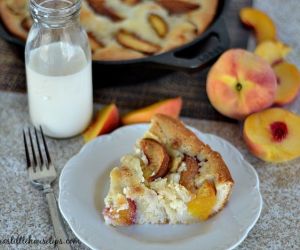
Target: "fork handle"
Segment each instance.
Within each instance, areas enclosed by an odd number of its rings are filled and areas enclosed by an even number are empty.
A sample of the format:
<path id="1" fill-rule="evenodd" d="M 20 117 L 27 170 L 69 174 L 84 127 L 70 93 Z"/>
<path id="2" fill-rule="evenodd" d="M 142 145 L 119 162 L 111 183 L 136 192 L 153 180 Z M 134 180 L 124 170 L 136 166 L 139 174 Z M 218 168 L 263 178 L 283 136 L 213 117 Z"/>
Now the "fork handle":
<path id="1" fill-rule="evenodd" d="M 44 189 L 50 212 L 50 214 L 52 222 L 54 229 L 55 236 L 59 243 L 61 242 L 63 244 L 57 244 L 58 249 L 61 250 L 72 250 L 71 246 L 65 243 L 67 242 L 68 237 L 66 233 L 61 215 L 59 211 L 55 196 L 52 188 L 46 188 L 48 189 Z"/>

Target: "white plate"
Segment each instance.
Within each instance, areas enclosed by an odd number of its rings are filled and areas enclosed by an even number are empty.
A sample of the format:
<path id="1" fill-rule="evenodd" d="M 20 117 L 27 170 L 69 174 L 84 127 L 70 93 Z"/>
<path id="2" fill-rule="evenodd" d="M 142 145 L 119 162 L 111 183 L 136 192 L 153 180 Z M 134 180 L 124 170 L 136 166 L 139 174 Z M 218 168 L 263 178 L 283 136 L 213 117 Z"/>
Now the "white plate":
<path id="1" fill-rule="evenodd" d="M 81 151 L 70 160 L 64 168 L 60 177 L 59 207 L 64 217 L 75 234 L 80 240 L 92 249 L 111 250 L 146 250 L 159 249 L 163 250 L 170 249 L 174 250 L 183 249 L 192 250 L 207 249 L 229 249 L 233 248 L 242 242 L 256 222 L 260 214 L 262 206 L 262 200 L 259 190 L 259 180 L 255 170 L 249 163 L 245 161 L 239 151 L 228 142 L 216 136 L 209 134 L 204 134 L 194 129 L 193 130 L 199 138 L 221 154 L 229 168 L 235 183 L 230 201 L 223 211 L 205 222 L 191 225 L 135 225 L 128 227 L 114 227 L 105 225 L 101 212 L 104 205 L 103 200 L 108 191 L 109 183 L 109 171 L 118 163 L 121 156 L 132 151 L 136 140 L 141 137 L 149 126 L 143 124 L 120 128 L 111 134 L 99 137 L 84 146 Z"/>

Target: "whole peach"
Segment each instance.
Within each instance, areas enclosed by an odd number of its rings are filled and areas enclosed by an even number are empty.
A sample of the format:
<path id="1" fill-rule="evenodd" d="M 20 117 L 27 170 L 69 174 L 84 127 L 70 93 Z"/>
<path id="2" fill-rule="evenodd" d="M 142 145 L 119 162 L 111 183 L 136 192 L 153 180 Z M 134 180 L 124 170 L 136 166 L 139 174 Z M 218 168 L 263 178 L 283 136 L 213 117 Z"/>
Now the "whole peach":
<path id="1" fill-rule="evenodd" d="M 247 51 L 242 49 L 232 49 L 225 52 L 211 68 L 208 75 L 206 88 L 209 99 L 214 108 L 224 115 L 236 119 L 243 119 L 248 115 L 266 108 L 272 105 L 276 95 L 277 83 L 276 76 L 270 65 L 265 61 L 253 53 Z"/>

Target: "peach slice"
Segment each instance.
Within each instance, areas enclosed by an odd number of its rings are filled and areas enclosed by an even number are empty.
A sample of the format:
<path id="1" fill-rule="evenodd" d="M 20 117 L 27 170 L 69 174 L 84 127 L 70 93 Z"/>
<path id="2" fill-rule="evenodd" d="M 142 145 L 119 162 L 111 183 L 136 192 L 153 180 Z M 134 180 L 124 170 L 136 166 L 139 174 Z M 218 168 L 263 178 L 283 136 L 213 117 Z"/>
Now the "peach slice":
<path id="1" fill-rule="evenodd" d="M 149 54 L 153 54 L 159 51 L 161 47 L 148 41 L 146 41 L 142 39 L 135 34 L 124 30 L 120 30 L 116 35 L 116 38 L 119 43 L 125 47 L 128 48 L 144 53 Z"/>
<path id="2" fill-rule="evenodd" d="M 195 193 L 196 189 L 194 182 L 194 180 L 195 176 L 199 173 L 198 170 L 199 170 L 198 161 L 194 158 L 189 156 L 185 156 L 184 161 L 186 165 L 186 170 L 182 172 L 181 171 L 180 179 L 179 183 L 182 185 L 191 192 L 194 193 Z"/>
<path id="3" fill-rule="evenodd" d="M 87 142 L 93 139 L 99 135 L 104 134 L 110 132 L 119 126 L 119 114 L 118 109 L 115 104 L 111 104 L 106 106 L 103 109 L 99 110 L 95 119 L 92 123 L 83 134 L 83 139 L 84 137 L 85 142 Z"/>
<path id="4" fill-rule="evenodd" d="M 276 93 L 277 85 L 276 75 L 270 65 L 264 60 L 258 56 L 252 53 L 242 49 L 231 49 L 224 53 L 212 67 L 208 75 L 206 88 L 209 99 L 212 105 L 221 113 L 226 116 L 236 119 L 243 119 L 251 113 L 259 111 L 272 105 L 274 101 Z"/>
<path id="5" fill-rule="evenodd" d="M 300 116 L 287 110 L 280 108 L 271 108 L 248 116 L 244 124 L 243 133 L 244 139 L 250 151 L 257 157 L 268 162 L 282 162 L 294 159 L 300 156 Z"/>
<path id="6" fill-rule="evenodd" d="M 107 6 L 106 5 L 106 0 L 88 0 L 88 1 L 90 5 L 94 10 L 96 12 L 103 15 L 108 17 L 109 18 L 113 21 L 117 22 L 123 20 L 123 17 L 119 15 L 116 11 Z"/>
<path id="7" fill-rule="evenodd" d="M 296 66 L 292 64 L 286 62 L 282 62 L 274 66 L 273 69 L 277 77 L 277 83 L 278 85 L 275 99 L 274 103 L 278 105 L 282 105 L 287 104 L 291 102 L 296 98 L 298 93 L 299 93 L 300 87 L 300 73 Z"/>
<path id="8" fill-rule="evenodd" d="M 265 13 L 255 8 L 247 7 L 241 9 L 240 14 L 240 18 L 243 23 L 244 24 L 253 28 L 254 29 L 257 41 L 260 43 L 267 40 L 276 40 L 276 27 L 274 23 L 270 17 Z"/>
<path id="9" fill-rule="evenodd" d="M 165 8 L 172 14 L 180 14 L 189 12 L 197 9 L 201 6 L 197 3 L 188 2 L 183 0 L 157 0 L 157 2 Z"/>
<path id="10" fill-rule="evenodd" d="M 181 22 L 176 24 L 175 24 L 173 28 L 168 32 L 168 38 L 163 49 L 163 51 L 168 51 L 188 42 L 192 41 L 197 35 L 197 26 L 190 22 Z"/>
<path id="11" fill-rule="evenodd" d="M 162 38 L 166 36 L 168 32 L 168 26 L 166 22 L 163 18 L 158 15 L 154 14 L 150 14 L 148 17 L 148 20 L 151 25 L 158 36 Z"/>
<path id="12" fill-rule="evenodd" d="M 181 97 L 176 97 L 178 98 L 165 99 L 167 100 L 160 101 L 149 106 L 130 112 L 121 118 L 123 124 L 131 124 L 138 123 L 149 122 L 154 115 L 159 113 L 160 114 L 164 114 L 170 116 L 174 118 L 178 118 L 179 115 L 182 107 L 182 101 Z"/>
<path id="13" fill-rule="evenodd" d="M 288 46 L 284 44 L 279 41 L 264 41 L 257 46 L 254 52 L 257 55 L 268 61 L 268 63 L 272 65 L 272 66 L 277 64 L 283 61 L 283 60 L 292 49 Z"/>
<path id="14" fill-rule="evenodd" d="M 29 31 L 31 27 L 33 22 L 31 18 L 30 17 L 26 17 L 22 20 L 21 25 L 22 26 L 24 30 Z"/>
<path id="15" fill-rule="evenodd" d="M 168 173 L 170 164 L 170 158 L 168 154 L 166 149 L 158 142 L 152 139 L 143 139 L 140 141 L 140 145 L 142 150 L 146 156 L 148 161 L 148 163 L 143 169 L 144 178 L 148 181 L 150 182 L 155 180 L 156 178 L 163 177 Z"/>
<path id="16" fill-rule="evenodd" d="M 92 52 L 95 52 L 97 49 L 102 48 L 105 46 L 99 41 L 98 40 L 95 35 L 91 32 L 87 32 L 88 37 L 90 45 Z"/>
<path id="17" fill-rule="evenodd" d="M 128 208 L 123 210 L 115 211 L 114 211 L 107 207 L 103 209 L 103 215 L 109 218 L 116 223 L 114 223 L 114 224 L 126 226 L 127 225 L 131 225 L 135 223 L 136 211 L 137 210 L 136 203 L 132 200 L 127 198 Z"/>
<path id="18" fill-rule="evenodd" d="M 128 5 L 134 5 L 140 2 L 140 0 L 121 0 L 122 2 Z"/>
<path id="19" fill-rule="evenodd" d="M 7 1 L 3 1 L 7 7 L 10 11 L 12 13 L 15 15 L 19 15 L 21 16 L 25 14 L 26 14 L 28 6 L 26 1 L 14 0 L 5 0 Z"/>
<path id="20" fill-rule="evenodd" d="M 215 205 L 216 201 L 216 192 L 215 187 L 213 183 L 209 181 L 205 181 L 199 189 L 197 190 L 196 197 L 189 202 L 188 205 L 188 210 L 191 215 L 200 219 L 201 220 L 206 220 L 211 215 L 213 211 L 212 210 Z"/>

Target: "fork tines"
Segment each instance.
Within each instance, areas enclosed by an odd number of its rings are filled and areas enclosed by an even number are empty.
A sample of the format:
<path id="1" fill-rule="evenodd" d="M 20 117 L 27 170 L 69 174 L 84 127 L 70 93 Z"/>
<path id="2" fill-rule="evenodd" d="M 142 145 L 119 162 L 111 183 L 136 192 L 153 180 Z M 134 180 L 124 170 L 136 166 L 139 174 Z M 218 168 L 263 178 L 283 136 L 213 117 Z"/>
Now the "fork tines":
<path id="1" fill-rule="evenodd" d="M 51 160 L 47 145 L 43 131 L 41 125 L 39 129 L 41 131 L 38 133 L 36 128 L 32 129 L 28 128 L 27 130 L 23 129 L 23 136 L 25 151 L 27 166 L 27 168 L 32 167 L 35 173 L 38 165 L 41 171 L 44 165 L 48 170 L 51 163 Z"/>

